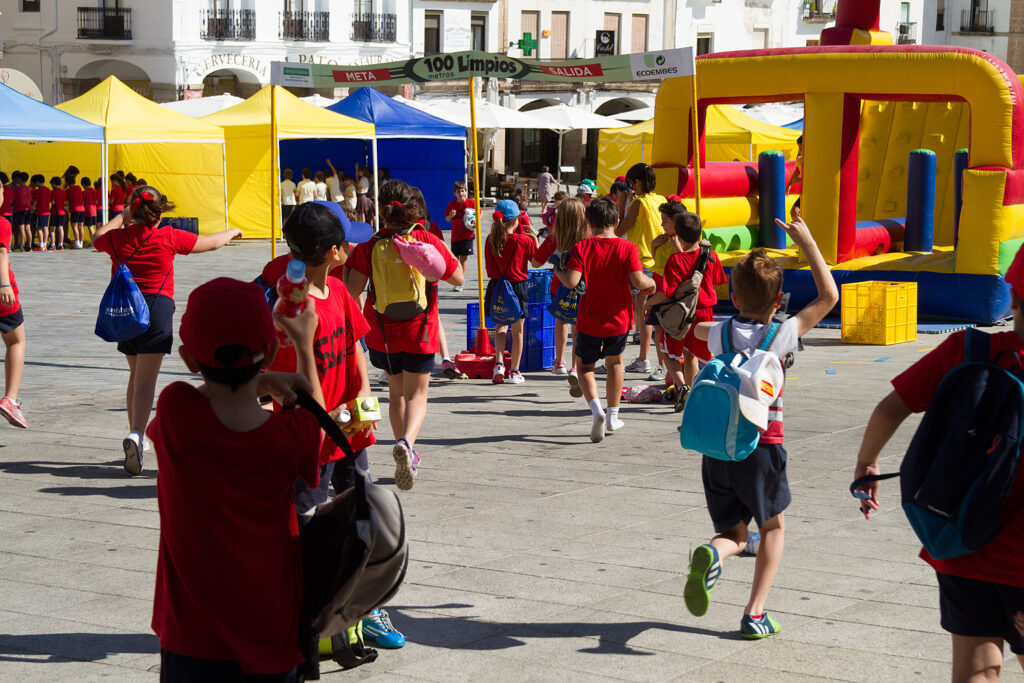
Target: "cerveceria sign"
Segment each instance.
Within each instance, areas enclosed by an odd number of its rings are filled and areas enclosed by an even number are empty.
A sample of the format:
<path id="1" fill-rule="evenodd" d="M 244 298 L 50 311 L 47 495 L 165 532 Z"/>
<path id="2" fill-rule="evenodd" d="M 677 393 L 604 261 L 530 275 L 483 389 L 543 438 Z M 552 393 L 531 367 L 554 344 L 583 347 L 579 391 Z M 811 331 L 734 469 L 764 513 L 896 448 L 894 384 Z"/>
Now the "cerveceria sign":
<path id="1" fill-rule="evenodd" d="M 368 66 L 341 66 L 322 64 L 276 62 L 272 64 L 271 83 L 293 86 L 323 88 L 357 84 L 395 85 L 409 83 L 465 79 L 469 77 L 490 77 L 553 82 L 623 82 L 643 80 L 661 80 L 668 77 L 694 75 L 693 49 L 684 48 L 654 52 L 607 56 L 588 59 L 550 61 L 526 60 L 505 55 L 471 51 L 445 54 Z"/>

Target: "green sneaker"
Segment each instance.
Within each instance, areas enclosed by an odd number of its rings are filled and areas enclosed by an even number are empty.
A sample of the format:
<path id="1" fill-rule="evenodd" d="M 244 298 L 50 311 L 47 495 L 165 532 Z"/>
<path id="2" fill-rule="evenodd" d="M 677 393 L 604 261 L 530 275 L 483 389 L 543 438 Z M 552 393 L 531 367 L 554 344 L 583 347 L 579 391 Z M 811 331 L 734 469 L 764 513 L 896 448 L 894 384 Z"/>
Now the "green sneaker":
<path id="1" fill-rule="evenodd" d="M 781 633 L 781 625 L 775 620 L 765 611 L 760 618 L 757 619 L 746 613 L 741 621 L 740 633 L 742 638 L 747 639 L 761 639 Z"/>
<path id="2" fill-rule="evenodd" d="M 708 610 L 711 592 L 721 573 L 721 564 L 717 550 L 711 545 L 703 544 L 691 553 L 690 562 L 690 572 L 684 590 L 684 599 L 687 607 L 692 614 L 699 617 L 704 615 Z"/>

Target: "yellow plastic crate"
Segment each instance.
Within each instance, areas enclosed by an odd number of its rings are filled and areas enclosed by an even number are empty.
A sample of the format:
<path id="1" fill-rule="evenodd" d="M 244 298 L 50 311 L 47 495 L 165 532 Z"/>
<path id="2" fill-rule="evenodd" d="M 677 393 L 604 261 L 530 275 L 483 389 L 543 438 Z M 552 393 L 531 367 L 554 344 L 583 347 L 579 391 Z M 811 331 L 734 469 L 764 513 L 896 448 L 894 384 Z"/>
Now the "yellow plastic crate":
<path id="1" fill-rule="evenodd" d="M 841 285 L 841 338 L 844 343 L 887 345 L 915 340 L 917 335 L 917 282 L 890 282 L 868 281 Z"/>

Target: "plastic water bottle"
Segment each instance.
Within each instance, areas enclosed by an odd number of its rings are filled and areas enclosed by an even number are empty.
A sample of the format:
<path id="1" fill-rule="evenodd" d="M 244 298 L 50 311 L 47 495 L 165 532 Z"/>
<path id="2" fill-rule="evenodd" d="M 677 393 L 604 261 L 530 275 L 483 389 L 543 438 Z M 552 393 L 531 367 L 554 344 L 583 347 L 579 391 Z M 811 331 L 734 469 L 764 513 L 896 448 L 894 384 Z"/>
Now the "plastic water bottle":
<path id="1" fill-rule="evenodd" d="M 744 554 L 753 555 L 757 555 L 761 541 L 761 537 L 759 531 L 754 531 L 748 534 L 748 539 L 743 551 Z"/>
<path id="2" fill-rule="evenodd" d="M 275 313 L 285 317 L 297 317 L 305 310 L 309 288 L 309 284 L 305 274 L 305 264 L 297 260 L 290 260 L 286 272 L 278 281 L 276 287 L 279 299 L 275 305 Z"/>

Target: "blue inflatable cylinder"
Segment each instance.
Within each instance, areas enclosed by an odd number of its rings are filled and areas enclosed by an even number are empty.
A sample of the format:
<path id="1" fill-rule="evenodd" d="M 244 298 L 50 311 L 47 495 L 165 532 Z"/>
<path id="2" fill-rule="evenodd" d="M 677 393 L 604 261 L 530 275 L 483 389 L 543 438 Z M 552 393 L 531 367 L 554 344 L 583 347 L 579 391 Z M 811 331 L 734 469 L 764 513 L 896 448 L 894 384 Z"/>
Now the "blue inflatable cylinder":
<path id="1" fill-rule="evenodd" d="M 765 151 L 760 154 L 758 160 L 758 175 L 760 220 L 759 241 L 761 246 L 773 249 L 785 249 L 787 234 L 774 223 L 776 218 L 786 221 L 785 166 L 785 155 L 778 151 Z"/>
<path id="2" fill-rule="evenodd" d="M 908 167 L 908 184 L 906 225 L 904 251 L 932 252 L 933 244 L 933 230 L 935 201 L 936 155 L 931 150 L 919 149 L 911 152 Z"/>
<path id="3" fill-rule="evenodd" d="M 954 246 L 958 245 L 958 238 L 960 218 L 963 201 L 963 175 L 968 167 L 968 149 L 961 149 L 956 152 L 954 158 L 954 179 L 955 183 L 954 206 Z"/>

